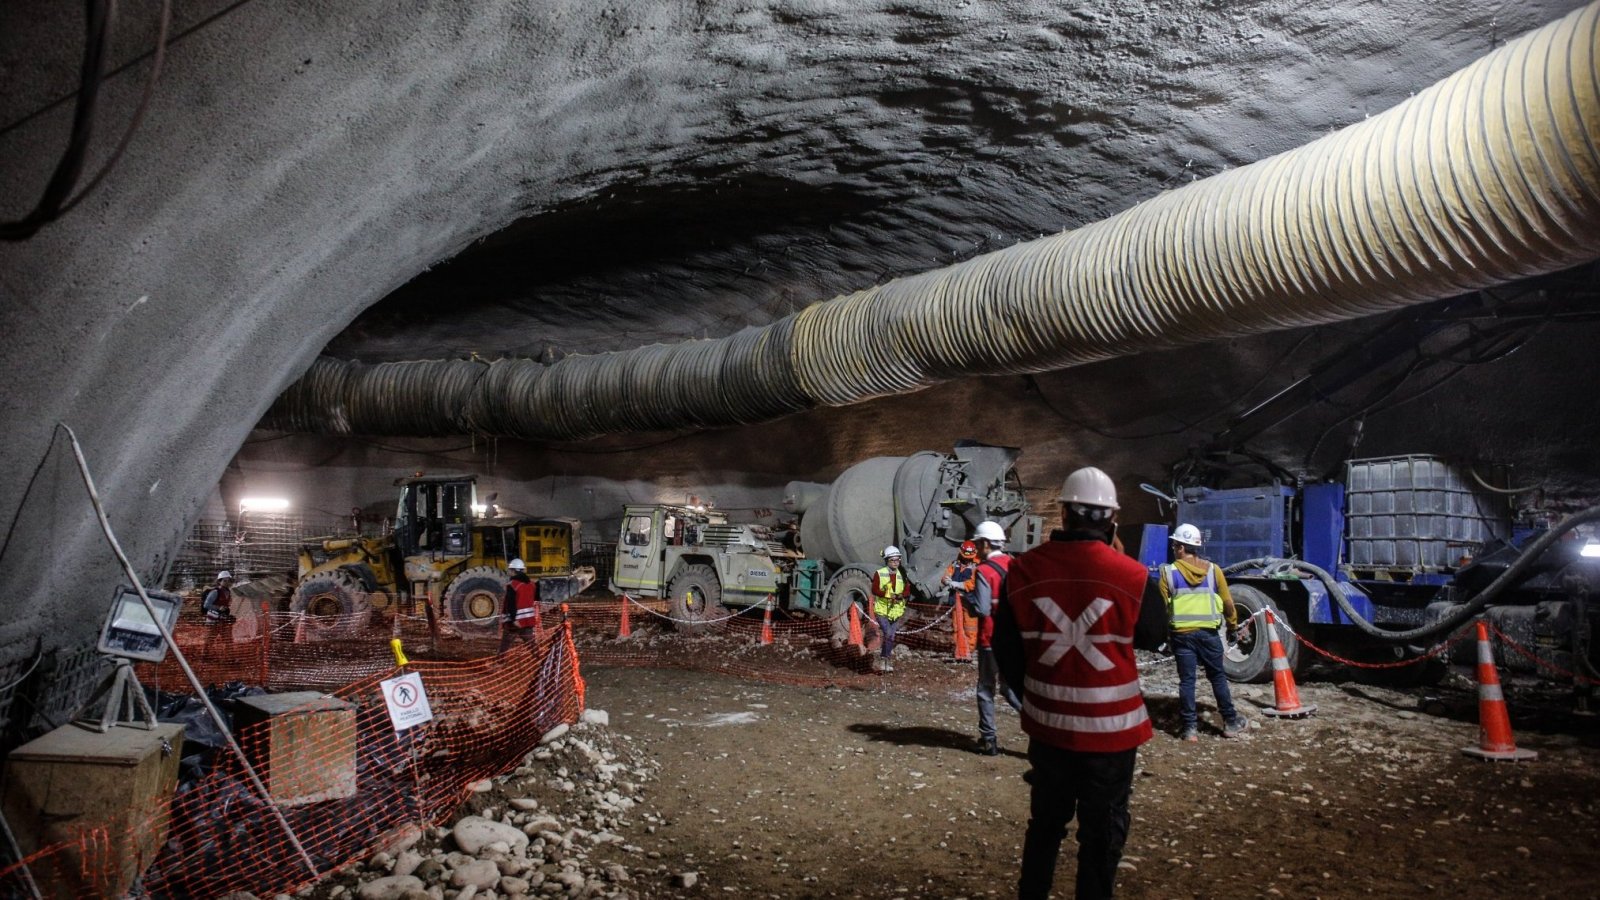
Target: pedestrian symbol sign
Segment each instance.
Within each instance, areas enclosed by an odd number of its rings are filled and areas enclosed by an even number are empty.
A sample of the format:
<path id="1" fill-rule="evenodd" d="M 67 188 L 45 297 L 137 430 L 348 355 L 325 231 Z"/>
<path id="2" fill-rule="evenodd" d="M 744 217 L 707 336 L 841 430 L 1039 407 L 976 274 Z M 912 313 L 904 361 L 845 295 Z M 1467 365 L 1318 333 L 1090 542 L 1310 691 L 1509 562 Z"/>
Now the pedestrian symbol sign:
<path id="1" fill-rule="evenodd" d="M 420 673 L 414 672 L 379 682 L 394 729 L 399 732 L 430 721 L 433 717 L 423 686 Z"/>

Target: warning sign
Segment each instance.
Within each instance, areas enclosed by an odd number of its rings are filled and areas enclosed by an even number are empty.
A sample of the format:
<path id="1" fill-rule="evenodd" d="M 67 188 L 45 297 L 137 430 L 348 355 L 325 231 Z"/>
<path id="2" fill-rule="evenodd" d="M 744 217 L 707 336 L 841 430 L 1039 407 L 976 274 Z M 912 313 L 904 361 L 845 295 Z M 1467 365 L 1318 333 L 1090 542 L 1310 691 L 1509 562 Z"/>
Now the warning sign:
<path id="1" fill-rule="evenodd" d="M 413 672 L 402 676 L 379 682 L 394 729 L 399 732 L 430 721 L 433 717 L 423 686 L 420 673 Z"/>

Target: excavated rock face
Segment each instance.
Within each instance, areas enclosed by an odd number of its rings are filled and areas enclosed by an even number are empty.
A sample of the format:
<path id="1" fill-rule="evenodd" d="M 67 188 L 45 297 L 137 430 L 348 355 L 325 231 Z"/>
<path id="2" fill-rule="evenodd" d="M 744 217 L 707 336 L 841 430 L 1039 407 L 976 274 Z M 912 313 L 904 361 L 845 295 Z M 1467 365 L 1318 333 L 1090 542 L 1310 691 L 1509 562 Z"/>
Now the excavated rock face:
<path id="1" fill-rule="evenodd" d="M 733 332 L 833 295 L 1101 218 L 1166 188 L 1287 149 L 1394 104 L 1518 33 L 1567 13 L 1577 2 L 1114 3 L 761 0 L 740 3 L 393 4 L 344 0 L 299 5 L 292 16 L 269 4 L 180 3 L 166 71 L 141 131 L 117 169 L 83 205 L 27 242 L 0 247 L 0 363 L 5 369 L 0 515 L 9 525 L 0 559 L 0 648 L 45 631 L 57 642 L 87 636 L 117 575 L 90 515 L 57 420 L 76 428 L 126 550 L 145 576 L 155 576 L 269 403 L 319 353 L 369 360 L 593 352 Z M 861 456 L 943 447 L 966 435 L 1024 447 L 1024 481 L 1039 488 L 1085 460 L 1148 479 L 1214 424 L 1180 428 L 1306 368 L 1333 337 L 1327 331 L 1296 349 L 1297 334 L 1108 364 L 1036 380 L 992 379 L 691 439 L 692 454 L 662 448 L 598 457 L 531 447 L 456 456 L 509 481 L 599 475 L 614 482 L 739 485 L 760 496 L 792 477 L 826 477 Z M 1360 452 L 1471 449 L 1518 451 L 1554 479 L 1592 476 L 1566 466 L 1593 432 L 1569 393 L 1539 389 L 1543 364 L 1589 374 L 1577 326 L 1533 338 L 1500 370 L 1476 369 L 1418 403 L 1441 403 L 1438 429 L 1404 409 L 1374 414 Z M 47 179 L 66 137 L 76 82 L 79 9 L 41 0 L 0 10 L 0 193 L 6 218 L 20 217 Z M 339 452 L 338 470 L 307 473 L 333 508 L 370 501 L 369 482 L 434 462 L 361 445 L 291 460 L 265 443 L 241 456 L 236 485 L 259 466 L 309 465 Z M 159 3 L 123 3 L 111 77 L 101 90 L 94 167 L 138 98 Z M 1266 448 L 1292 461 L 1342 409 L 1300 430 L 1272 435 Z M 1110 440 L 1082 426 L 1121 436 L 1181 430 L 1151 442 Z M 1528 458 L 1529 430 L 1560 433 Z"/>

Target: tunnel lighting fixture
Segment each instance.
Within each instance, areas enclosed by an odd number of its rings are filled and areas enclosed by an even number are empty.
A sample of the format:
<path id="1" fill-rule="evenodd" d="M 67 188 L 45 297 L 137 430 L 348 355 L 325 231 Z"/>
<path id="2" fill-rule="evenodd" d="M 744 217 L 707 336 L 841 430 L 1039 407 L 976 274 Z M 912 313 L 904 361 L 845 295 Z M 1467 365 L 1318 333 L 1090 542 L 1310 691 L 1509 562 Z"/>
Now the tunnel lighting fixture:
<path id="1" fill-rule="evenodd" d="M 287 510 L 290 504 L 288 499 L 279 497 L 248 497 L 240 500 L 240 512 L 281 512 Z"/>
<path id="2" fill-rule="evenodd" d="M 1581 549 L 1581 556 L 1586 557 L 1600 557 L 1600 541 L 1590 540 Z"/>

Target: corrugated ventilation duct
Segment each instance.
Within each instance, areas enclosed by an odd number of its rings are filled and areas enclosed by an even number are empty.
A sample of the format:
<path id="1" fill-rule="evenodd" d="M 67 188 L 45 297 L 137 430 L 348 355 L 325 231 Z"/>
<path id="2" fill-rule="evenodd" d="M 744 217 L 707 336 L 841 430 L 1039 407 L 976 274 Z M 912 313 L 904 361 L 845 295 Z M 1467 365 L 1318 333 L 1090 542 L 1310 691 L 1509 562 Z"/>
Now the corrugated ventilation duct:
<path id="1" fill-rule="evenodd" d="M 916 390 L 956 377 L 1044 371 L 1151 349 L 1365 316 L 1569 267 L 1600 256 L 1600 4 L 1592 4 L 1506 45 L 1393 109 L 1289 152 L 1173 190 L 1101 222 L 811 306 L 773 324 L 723 338 L 564 359 L 548 366 L 529 360 L 405 362 L 371 366 L 321 358 L 273 406 L 264 427 L 329 433 L 414 434 L 478 433 L 570 440 L 617 432 L 759 422 L 819 405 L 835 406 Z"/>

